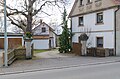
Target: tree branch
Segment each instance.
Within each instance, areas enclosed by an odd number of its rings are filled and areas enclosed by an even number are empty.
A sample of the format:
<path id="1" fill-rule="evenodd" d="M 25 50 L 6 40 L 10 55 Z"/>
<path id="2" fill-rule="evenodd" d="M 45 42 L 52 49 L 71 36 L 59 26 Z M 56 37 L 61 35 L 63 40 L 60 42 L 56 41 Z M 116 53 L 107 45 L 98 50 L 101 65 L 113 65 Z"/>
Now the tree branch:
<path id="1" fill-rule="evenodd" d="M 51 1 L 45 1 L 40 7 L 39 9 L 34 11 L 33 15 L 34 17 L 37 13 L 38 15 L 38 13 L 43 7 L 43 5 L 44 7 L 46 3 L 51 3 Z"/>
<path id="2" fill-rule="evenodd" d="M 8 17 L 11 22 L 11 24 L 16 25 L 18 28 L 21 28 L 25 32 L 26 31 L 26 27 L 25 26 L 21 26 L 20 24 L 18 24 L 14 21 L 15 20 L 15 18 L 12 19 L 11 17 Z M 17 19 L 16 21 L 20 22 Z M 14 20 L 13 19 L 14 19 Z"/>
<path id="3" fill-rule="evenodd" d="M 11 10 L 16 12 L 9 13 L 7 12 L 7 16 L 10 16 L 10 15 L 21 14 L 24 15 L 25 17 L 27 17 L 27 14 L 25 14 L 25 12 L 21 11 L 18 10 L 18 9 L 13 9 L 7 6 L 7 9 Z M 27 11 L 26 12 L 27 12 Z"/>

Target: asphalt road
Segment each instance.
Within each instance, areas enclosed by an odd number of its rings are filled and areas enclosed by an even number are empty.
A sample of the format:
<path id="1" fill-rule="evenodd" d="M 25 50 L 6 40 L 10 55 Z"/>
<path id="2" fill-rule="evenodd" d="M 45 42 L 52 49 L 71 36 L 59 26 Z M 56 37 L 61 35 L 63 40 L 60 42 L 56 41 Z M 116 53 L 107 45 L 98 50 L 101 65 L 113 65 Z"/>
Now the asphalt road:
<path id="1" fill-rule="evenodd" d="M 120 64 L 118 61 L 117 63 L 105 64 L 97 65 L 93 65 L 85 66 L 75 67 L 60 69 L 50 70 L 42 71 L 32 72 L 17 74 L 1 75 L 0 74 L 0 79 L 120 79 Z"/>

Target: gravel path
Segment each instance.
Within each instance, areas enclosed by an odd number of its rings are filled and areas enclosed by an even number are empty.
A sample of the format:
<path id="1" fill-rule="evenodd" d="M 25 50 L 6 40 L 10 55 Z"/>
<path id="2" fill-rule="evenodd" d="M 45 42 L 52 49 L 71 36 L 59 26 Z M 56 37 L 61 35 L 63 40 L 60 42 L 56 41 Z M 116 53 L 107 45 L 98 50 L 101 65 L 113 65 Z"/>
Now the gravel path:
<path id="1" fill-rule="evenodd" d="M 73 54 L 63 54 L 59 53 L 59 51 L 55 49 L 53 50 L 41 53 L 39 53 L 35 54 L 36 57 L 41 58 L 55 58 L 68 57 L 73 57 L 75 55 Z"/>

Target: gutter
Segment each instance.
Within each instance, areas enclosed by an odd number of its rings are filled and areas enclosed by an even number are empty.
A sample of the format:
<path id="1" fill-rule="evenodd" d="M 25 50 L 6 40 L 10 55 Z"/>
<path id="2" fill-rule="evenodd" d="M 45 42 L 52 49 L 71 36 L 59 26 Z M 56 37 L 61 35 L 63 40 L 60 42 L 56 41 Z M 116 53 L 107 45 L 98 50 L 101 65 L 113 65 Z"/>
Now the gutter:
<path id="1" fill-rule="evenodd" d="M 115 12 L 115 19 L 114 23 L 115 21 L 114 25 L 115 23 L 114 31 L 115 29 L 115 35 L 114 37 L 115 41 L 115 45 L 114 43 L 115 47 L 114 49 L 115 55 L 116 57 L 116 26 L 117 28 L 116 20 L 117 16 L 116 15 L 118 10 L 119 12 L 120 8 L 120 5 L 118 5 L 118 7 L 116 11 Z"/>

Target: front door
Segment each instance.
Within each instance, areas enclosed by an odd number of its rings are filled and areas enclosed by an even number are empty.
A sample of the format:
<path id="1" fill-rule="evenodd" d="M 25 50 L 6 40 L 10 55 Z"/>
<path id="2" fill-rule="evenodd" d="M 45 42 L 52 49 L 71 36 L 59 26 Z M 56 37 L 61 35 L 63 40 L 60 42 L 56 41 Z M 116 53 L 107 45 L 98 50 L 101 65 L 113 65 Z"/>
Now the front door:
<path id="1" fill-rule="evenodd" d="M 51 38 L 49 41 L 49 48 L 52 48 L 51 43 Z"/>

